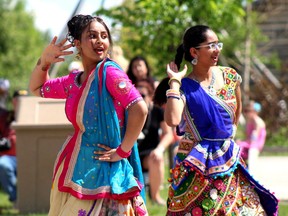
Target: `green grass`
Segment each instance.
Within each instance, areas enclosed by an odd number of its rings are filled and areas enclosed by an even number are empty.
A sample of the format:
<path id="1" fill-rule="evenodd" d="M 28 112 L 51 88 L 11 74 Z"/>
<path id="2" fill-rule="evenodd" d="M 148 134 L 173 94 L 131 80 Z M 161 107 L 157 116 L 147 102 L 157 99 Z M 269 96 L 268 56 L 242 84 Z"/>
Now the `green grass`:
<path id="1" fill-rule="evenodd" d="M 0 207 L 1 211 L 0 215 L 5 216 L 47 216 L 47 214 L 25 214 L 27 215 L 20 214 L 18 210 L 14 209 L 12 203 L 10 203 L 10 202 L 7 195 L 1 190 L 0 191 Z"/>
<path id="2" fill-rule="evenodd" d="M 279 209 L 279 216 L 288 216 L 288 202 L 287 201 L 283 201 L 281 202 L 280 200 Z"/>
<path id="3" fill-rule="evenodd" d="M 24 215 L 19 213 L 18 211 L 13 209 L 11 204 L 8 199 L 8 196 L 0 190 L 0 210 L 2 207 L 2 214 L 0 214 L 0 215 L 7 216 L 47 216 L 47 214 L 36 214 L 38 213 Z M 149 198 L 149 196 L 147 196 L 147 203 L 146 203 L 148 211 L 150 216 L 164 216 L 166 212 L 166 206 L 160 206 L 156 204 L 152 203 L 152 202 Z M 281 201 L 279 205 L 279 216 L 288 216 L 288 201 Z M 168 181 L 166 180 L 163 185 L 163 189 L 161 191 L 161 195 L 163 198 L 167 198 L 168 190 Z M 166 169 L 167 171 L 165 175 L 165 179 L 168 179 L 169 175 L 168 170 L 168 166 Z M 168 158 L 165 163 L 168 164 Z"/>

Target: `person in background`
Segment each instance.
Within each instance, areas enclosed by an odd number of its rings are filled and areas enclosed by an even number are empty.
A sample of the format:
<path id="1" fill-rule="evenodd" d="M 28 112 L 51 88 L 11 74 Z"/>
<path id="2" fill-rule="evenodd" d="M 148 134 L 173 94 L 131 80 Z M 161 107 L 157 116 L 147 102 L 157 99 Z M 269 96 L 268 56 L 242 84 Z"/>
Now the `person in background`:
<path id="1" fill-rule="evenodd" d="M 9 80 L 4 79 L 0 79 L 0 185 L 4 192 L 8 194 L 9 200 L 13 203 L 15 203 L 17 194 L 16 190 L 17 176 L 17 171 L 16 148 L 16 136 L 15 131 L 10 127 L 12 122 L 14 121 L 14 113 L 6 108 L 7 99 L 9 94 L 10 83 Z"/>
<path id="2" fill-rule="evenodd" d="M 113 60 L 120 65 L 123 70 L 124 71 L 126 72 L 128 68 L 129 62 L 125 57 L 122 49 L 120 46 L 115 46 L 114 44 L 113 49 L 111 55 L 111 59 Z"/>
<path id="3" fill-rule="evenodd" d="M 9 94 L 10 83 L 8 79 L 5 79 L 1 78 L 0 81 L 0 107 L 2 108 L 6 108 L 6 105 Z"/>
<path id="4" fill-rule="evenodd" d="M 262 105 L 257 102 L 253 101 L 249 101 L 249 102 L 244 108 L 243 113 L 246 121 L 245 122 L 245 136 L 246 136 L 245 140 L 241 140 L 237 141 L 241 148 L 241 155 L 243 159 L 247 162 L 249 169 L 250 173 L 254 173 L 255 169 L 257 169 L 257 163 L 260 152 L 262 151 L 266 140 L 266 125 L 263 119 L 259 116 L 259 112 L 261 111 L 261 106 Z"/>
<path id="5" fill-rule="evenodd" d="M 83 67 L 82 62 L 78 61 L 73 61 L 69 64 L 68 68 L 69 72 L 71 72 L 75 70 L 78 71 L 83 71 Z"/>
<path id="6" fill-rule="evenodd" d="M 25 90 L 18 90 L 13 93 L 12 100 L 13 110 L 10 111 L 0 106 L 0 166 L 0 185 L 3 190 L 9 195 L 9 201 L 13 203 L 13 207 L 16 207 L 17 193 L 17 169 L 16 146 L 16 135 L 15 130 L 10 127 L 12 123 L 15 119 L 18 109 L 18 101 L 20 96 L 25 96 L 29 93 Z M 1 92 L 3 86 L 0 84 Z M 8 91 L 8 88 L 5 88 L 5 91 Z"/>
<path id="7" fill-rule="evenodd" d="M 241 112 L 241 91 L 240 87 L 241 77 L 233 68 L 217 65 L 223 45 L 219 40 L 215 32 L 206 25 L 197 25 L 187 29 L 184 34 L 182 42 L 178 48 L 175 56 L 175 60 L 167 65 L 167 71 L 169 88 L 166 92 L 167 100 L 164 115 L 165 120 L 170 127 L 177 127 L 177 133 L 183 137 L 180 141 L 172 174 L 171 184 L 169 188 L 167 205 L 168 209 L 166 215 L 180 216 L 187 215 L 278 215 L 278 200 L 274 195 L 256 181 L 247 171 L 246 166 L 240 155 L 240 147 L 233 141 Z M 184 65 L 184 70 L 179 71 L 183 58 L 192 65 L 192 71 L 186 75 L 188 65 Z"/>
<path id="8" fill-rule="evenodd" d="M 139 81 L 144 79 L 148 80 L 154 84 L 154 88 L 156 88 L 159 83 L 155 78 L 151 75 L 150 68 L 147 61 L 144 57 L 140 56 L 135 56 L 135 57 L 131 59 L 128 67 L 127 74 L 128 76 L 131 80 L 133 84 L 135 84 Z"/>
<path id="9" fill-rule="evenodd" d="M 68 29 L 67 38 L 56 43 L 57 37 L 53 38 L 51 42 L 44 50 L 31 75 L 29 87 L 32 94 L 45 98 L 66 99 L 65 111 L 68 119 L 74 127 L 74 134 L 68 137 L 59 153 L 54 166 L 53 181 L 51 190 L 49 216 L 58 216 L 119 215 L 144 216 L 148 215 L 145 203 L 145 191 L 143 187 L 144 183 L 138 150 L 136 142 L 145 122 L 148 111 L 147 107 L 141 96 L 120 66 L 107 57 L 112 45 L 111 33 L 101 17 L 79 14 L 72 17 L 67 23 Z M 64 61 L 64 56 L 74 53 L 68 49 L 75 46 L 82 61 L 84 71 L 73 71 L 65 76 L 50 79 L 48 71 L 51 64 Z M 71 43 L 66 44 L 67 40 Z"/>
<path id="10" fill-rule="evenodd" d="M 165 205 L 166 202 L 162 199 L 160 193 L 161 185 L 163 184 L 164 174 L 164 153 L 167 148 L 172 144 L 173 140 L 173 132 L 171 128 L 165 123 L 164 118 L 164 110 L 160 107 L 154 105 L 152 100 L 154 92 L 154 84 L 147 80 L 141 80 L 136 83 L 136 87 L 144 99 L 148 107 L 148 115 L 146 121 L 142 130 L 142 137 L 138 137 L 138 145 L 139 151 L 143 172 L 148 172 L 149 182 L 149 194 L 152 201 L 153 202 L 159 205 Z"/>
<path id="11" fill-rule="evenodd" d="M 168 83 L 170 78 L 168 77 L 164 77 L 159 83 L 159 84 L 155 90 L 153 98 L 153 101 L 154 105 L 165 108 L 165 107 L 167 100 L 166 95 L 162 93 L 165 92 L 170 88 Z M 181 141 L 181 136 L 177 135 L 176 128 L 177 127 L 172 127 L 174 139 L 171 146 L 170 144 L 169 148 L 169 167 L 170 169 L 174 167 L 175 161 L 174 161 L 178 148 L 180 139 Z"/>

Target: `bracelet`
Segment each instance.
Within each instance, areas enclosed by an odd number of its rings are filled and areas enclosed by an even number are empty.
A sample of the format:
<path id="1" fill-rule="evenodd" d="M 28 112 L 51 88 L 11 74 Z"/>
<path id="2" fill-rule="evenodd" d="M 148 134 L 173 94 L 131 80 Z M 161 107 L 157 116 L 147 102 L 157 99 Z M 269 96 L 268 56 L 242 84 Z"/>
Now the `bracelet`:
<path id="1" fill-rule="evenodd" d="M 180 96 L 167 96 L 167 99 L 172 98 L 180 100 Z"/>
<path id="2" fill-rule="evenodd" d="M 178 90 L 172 89 L 170 89 L 166 91 L 166 95 L 167 99 L 172 98 L 180 100 L 180 92 Z"/>
<path id="3" fill-rule="evenodd" d="M 168 93 L 167 92 L 166 97 L 173 96 L 180 97 L 180 94 L 179 93 L 175 93 L 171 92 L 172 93 Z"/>
<path id="4" fill-rule="evenodd" d="M 181 87 L 182 83 L 181 80 L 178 79 L 174 77 L 171 77 L 168 82 L 168 85 L 170 85 L 172 81 L 174 81 L 178 82 Z"/>
<path id="5" fill-rule="evenodd" d="M 172 89 L 168 89 L 166 92 L 166 96 L 170 94 L 179 95 L 180 95 L 180 91 L 178 90 Z"/>
<path id="6" fill-rule="evenodd" d="M 121 147 L 121 143 L 116 149 L 116 153 L 122 158 L 128 158 L 131 154 L 132 151 L 131 150 L 127 152 L 124 152 Z"/>

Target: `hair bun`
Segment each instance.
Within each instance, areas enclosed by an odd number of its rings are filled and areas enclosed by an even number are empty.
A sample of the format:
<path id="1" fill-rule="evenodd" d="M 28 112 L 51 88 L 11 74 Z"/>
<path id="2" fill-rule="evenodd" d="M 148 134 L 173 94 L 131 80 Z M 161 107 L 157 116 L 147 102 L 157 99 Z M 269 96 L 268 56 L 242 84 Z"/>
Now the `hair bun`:
<path id="1" fill-rule="evenodd" d="M 66 37 L 68 41 L 72 43 L 73 44 L 75 39 L 80 40 L 82 31 L 93 18 L 91 15 L 86 15 L 78 14 L 80 15 L 75 15 L 72 19 L 68 21 L 67 25 L 68 29 L 68 33 Z"/>

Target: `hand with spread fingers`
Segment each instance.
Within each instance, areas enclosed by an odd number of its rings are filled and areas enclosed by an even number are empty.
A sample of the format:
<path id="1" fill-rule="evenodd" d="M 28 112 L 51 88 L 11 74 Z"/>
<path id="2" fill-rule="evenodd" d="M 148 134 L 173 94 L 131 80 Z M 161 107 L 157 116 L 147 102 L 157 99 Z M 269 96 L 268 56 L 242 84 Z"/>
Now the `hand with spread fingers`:
<path id="1" fill-rule="evenodd" d="M 67 40 L 66 38 L 61 41 L 57 44 L 56 45 L 57 37 L 58 36 L 55 36 L 50 43 L 43 52 L 41 58 L 42 63 L 46 64 L 44 65 L 49 65 L 57 62 L 61 62 L 65 60 L 62 56 L 65 56 L 73 54 L 73 51 L 68 51 L 66 50 L 72 47 L 72 44 L 65 45 Z"/>

